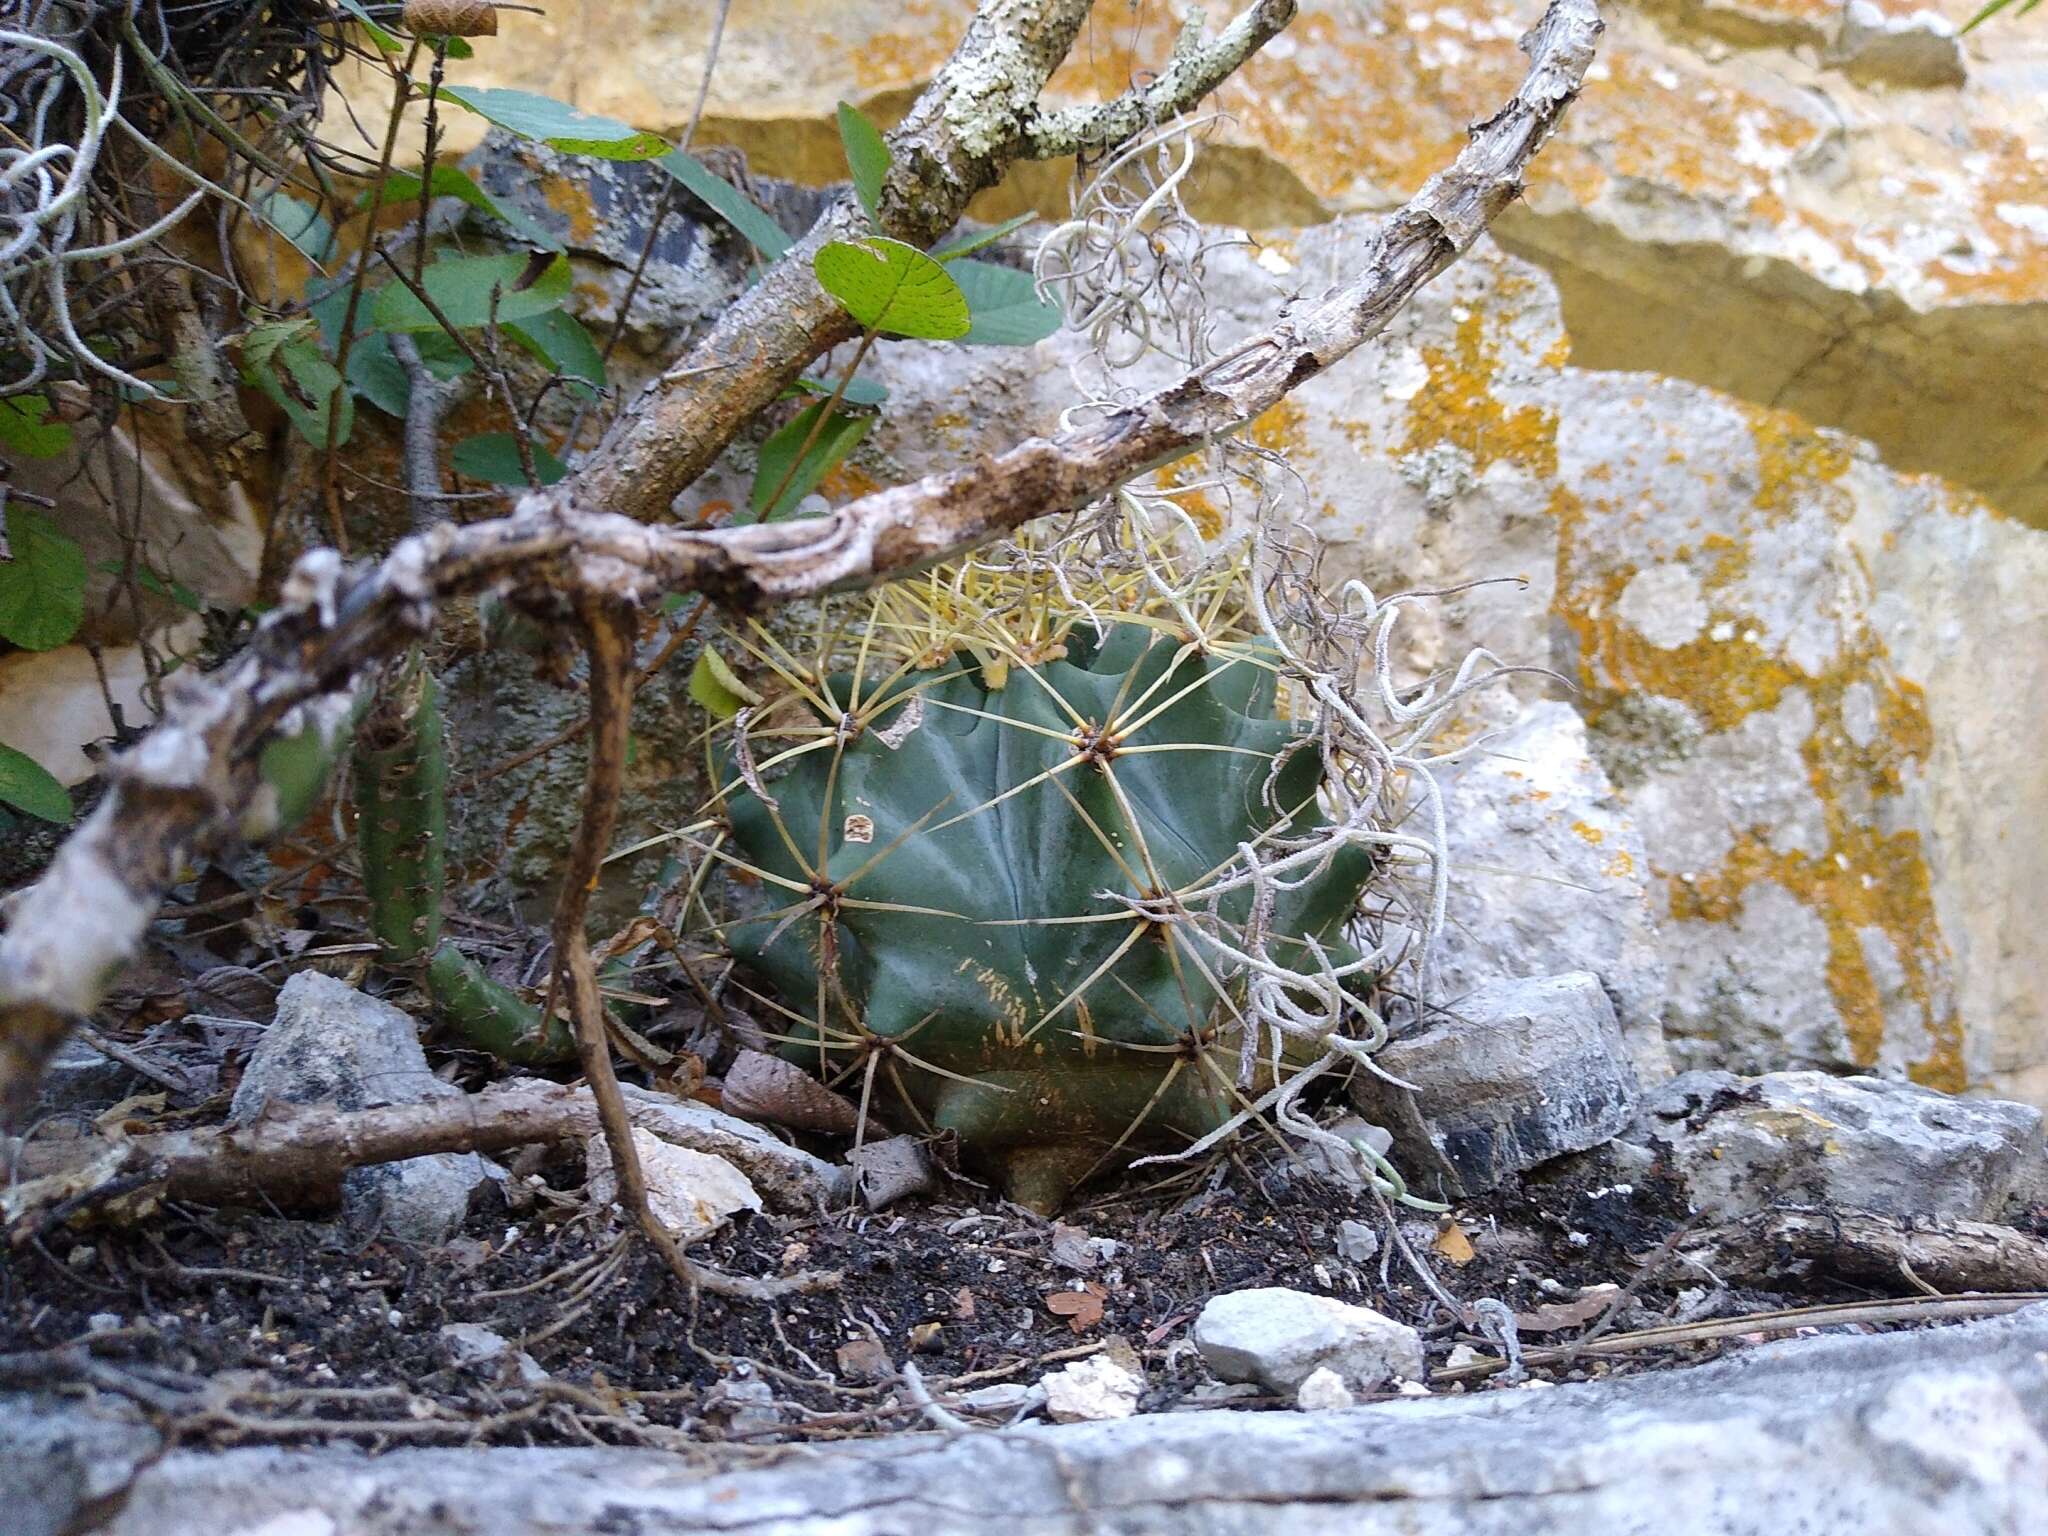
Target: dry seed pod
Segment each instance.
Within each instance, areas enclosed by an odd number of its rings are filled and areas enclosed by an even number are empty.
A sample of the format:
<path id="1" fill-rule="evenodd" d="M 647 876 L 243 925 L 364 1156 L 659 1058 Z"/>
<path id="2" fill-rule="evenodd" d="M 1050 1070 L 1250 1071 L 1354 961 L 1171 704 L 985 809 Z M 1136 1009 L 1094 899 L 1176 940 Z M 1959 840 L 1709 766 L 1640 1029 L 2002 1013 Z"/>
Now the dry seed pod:
<path id="1" fill-rule="evenodd" d="M 406 0 L 403 13 L 403 24 L 407 30 L 417 35 L 464 37 L 497 35 L 498 25 L 495 7 L 489 0 Z"/>
<path id="2" fill-rule="evenodd" d="M 783 1125 L 791 1128 L 834 1134 L 852 1134 L 858 1121 L 858 1110 L 849 1100 L 817 1081 L 801 1068 L 781 1058 L 746 1049 L 742 1050 L 724 1077 L 723 1108 L 744 1118 Z"/>

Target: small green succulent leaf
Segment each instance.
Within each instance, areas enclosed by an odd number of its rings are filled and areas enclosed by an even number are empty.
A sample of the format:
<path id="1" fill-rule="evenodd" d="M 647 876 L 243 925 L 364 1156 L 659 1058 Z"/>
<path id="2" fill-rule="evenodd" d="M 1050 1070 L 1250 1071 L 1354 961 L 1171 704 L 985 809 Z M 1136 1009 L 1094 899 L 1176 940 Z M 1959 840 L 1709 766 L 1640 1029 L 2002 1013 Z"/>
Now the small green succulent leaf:
<path id="1" fill-rule="evenodd" d="M 59 456 L 71 447 L 74 435 L 70 425 L 49 418 L 52 403 L 44 394 L 26 394 L 0 399 L 0 454 L 37 459 Z"/>
<path id="2" fill-rule="evenodd" d="M 469 478 L 500 486 L 525 487 L 528 483 L 513 433 L 503 432 L 476 435 L 456 444 L 450 452 L 449 461 L 452 468 Z M 553 485 L 566 477 L 567 467 L 543 443 L 532 444 L 537 474 L 542 485 Z"/>
<path id="3" fill-rule="evenodd" d="M 968 344 L 1029 346 L 1055 333 L 1064 321 L 1060 310 L 1039 297 L 1033 277 L 1027 272 L 993 263 L 964 259 L 948 262 L 946 268 L 967 296 L 973 323 L 961 340 Z"/>
<path id="4" fill-rule="evenodd" d="M 829 242 L 818 251 L 813 263 L 818 282 L 866 329 L 917 339 L 950 340 L 965 336 L 972 324 L 967 297 L 945 267 L 911 245 L 876 235 L 858 242 Z"/>
<path id="5" fill-rule="evenodd" d="M 536 273 L 525 254 L 509 253 L 503 255 L 441 258 L 427 264 L 420 285 L 454 327 L 461 329 L 479 328 L 491 323 L 526 319 L 560 307 L 570 292 L 571 272 L 567 258 L 557 255 Z M 392 283 L 379 290 L 373 308 L 373 322 L 377 329 L 400 332 L 429 332 L 442 330 L 441 323 L 419 298 L 402 284 Z"/>
<path id="6" fill-rule="evenodd" d="M 0 802 L 48 822 L 67 824 L 73 819 L 74 809 L 68 793 L 60 782 L 35 760 L 19 750 L 0 744 Z"/>
<path id="7" fill-rule="evenodd" d="M 556 373 L 578 382 L 581 396 L 591 397 L 606 383 L 605 361 L 588 332 L 576 318 L 561 308 L 506 324 L 506 333 Z"/>
<path id="8" fill-rule="evenodd" d="M 737 675 L 714 647 L 707 645 L 700 652 L 689 679 L 688 692 L 691 699 L 720 721 L 731 720 L 744 706 L 761 703 L 760 695 Z"/>
<path id="9" fill-rule="evenodd" d="M 1032 221 L 1037 215 L 1030 211 L 1012 217 L 986 229 L 945 242 L 930 251 L 932 258 L 945 263 L 963 257 L 992 244 Z"/>
<path id="10" fill-rule="evenodd" d="M 539 141 L 566 152 L 613 160 L 647 160 L 667 153 L 669 144 L 657 135 L 637 130 L 620 121 L 581 110 L 538 93 L 502 88 L 443 85 L 442 95 L 517 136 Z"/>
<path id="11" fill-rule="evenodd" d="M 323 268 L 335 258 L 338 249 L 333 225 L 316 207 L 279 189 L 256 200 L 254 205 L 274 230 L 317 267 Z"/>
<path id="12" fill-rule="evenodd" d="M 857 108 L 842 100 L 837 107 L 837 122 L 856 194 L 871 222 L 879 224 L 878 207 L 884 181 L 892 163 L 891 151 L 875 125 Z"/>
<path id="13" fill-rule="evenodd" d="M 785 253 L 793 242 L 786 232 L 760 207 L 689 154 L 677 149 L 654 162 L 728 223 L 766 259 L 773 261 Z"/>
<path id="14" fill-rule="evenodd" d="M 751 514 L 765 522 L 787 517 L 824 477 L 850 454 L 872 427 L 875 417 L 834 412 L 797 462 L 797 456 L 828 404 L 823 400 L 802 410 L 763 444 L 750 498 Z"/>
<path id="15" fill-rule="evenodd" d="M 482 189 L 462 167 L 444 163 L 435 165 L 424 188 L 428 197 L 452 197 L 501 222 L 524 241 L 546 249 L 561 250 L 563 242 L 518 208 L 503 204 Z M 422 196 L 423 182 L 417 173 L 403 172 L 390 174 L 373 206 L 382 206 L 418 200 Z M 372 193 L 367 191 L 358 199 L 358 209 L 373 207 Z"/>
<path id="16" fill-rule="evenodd" d="M 79 543 L 62 533 L 40 509 L 12 501 L 5 508 L 8 559 L 0 560 L 0 639 L 27 650 L 44 651 L 69 641 L 83 619 L 87 564 Z"/>
<path id="17" fill-rule="evenodd" d="M 376 47 L 387 55 L 402 52 L 402 45 L 398 37 L 370 17 L 361 0 L 337 0 L 342 8 L 358 20 Z"/>

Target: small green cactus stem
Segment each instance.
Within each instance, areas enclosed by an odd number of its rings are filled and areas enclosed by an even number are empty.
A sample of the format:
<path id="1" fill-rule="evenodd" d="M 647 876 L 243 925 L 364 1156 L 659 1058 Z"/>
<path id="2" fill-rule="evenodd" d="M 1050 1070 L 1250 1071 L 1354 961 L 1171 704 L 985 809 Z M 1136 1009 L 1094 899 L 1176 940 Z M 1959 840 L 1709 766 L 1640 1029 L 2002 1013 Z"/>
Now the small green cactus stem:
<path id="1" fill-rule="evenodd" d="M 568 1027 L 558 1019 L 543 1024 L 540 1009 L 513 989 L 489 978 L 474 961 L 440 936 L 446 877 L 447 769 L 446 731 L 433 674 L 416 652 L 404 662 L 360 729 L 352 763 L 358 843 L 370 904 L 368 925 L 388 964 L 424 966 L 422 982 L 444 1015 L 469 1042 L 511 1064 L 544 1065 L 573 1060 L 576 1048 Z"/>
<path id="2" fill-rule="evenodd" d="M 476 963 L 450 942 L 443 942 L 431 957 L 424 980 L 436 1003 L 470 1043 L 511 1064 L 527 1066 L 555 1065 L 576 1059 L 575 1040 L 567 1023 L 557 1016 L 542 1029 L 540 1009 L 515 989 L 489 978 Z"/>
<path id="3" fill-rule="evenodd" d="M 1202 890 L 1238 862 L 1242 845 L 1311 838 L 1327 828 L 1317 804 L 1320 757 L 1276 711 L 1271 653 L 1246 643 L 1203 648 L 1128 622 L 1056 659 L 991 675 L 958 659 L 934 670 L 900 671 L 880 688 L 842 675 L 824 685 L 841 716 L 798 748 L 766 757 L 789 766 L 770 781 L 750 766 L 728 789 L 733 842 L 779 904 L 727 925 L 735 957 L 770 983 L 797 1018 L 787 1048 L 901 1121 L 958 1134 L 965 1152 L 1003 1179 L 1013 1199 L 1053 1210 L 1079 1180 L 1141 1152 L 1181 1147 L 1221 1125 L 1240 1109 L 1238 990 L 1196 928 L 1236 937 L 1255 916 L 1271 949 L 1313 971 L 1316 946 L 1335 964 L 1357 959 L 1342 933 L 1375 866 L 1370 853 L 1347 843 L 1299 883 L 1273 889 L 1256 915 L 1250 888 L 1206 899 Z"/>
<path id="4" fill-rule="evenodd" d="M 370 904 L 370 931 L 392 961 L 409 962 L 434 951 L 440 943 L 445 882 L 447 762 L 444 727 L 433 673 L 415 651 L 403 664 L 359 731 L 354 758 L 354 791 L 358 841 Z"/>

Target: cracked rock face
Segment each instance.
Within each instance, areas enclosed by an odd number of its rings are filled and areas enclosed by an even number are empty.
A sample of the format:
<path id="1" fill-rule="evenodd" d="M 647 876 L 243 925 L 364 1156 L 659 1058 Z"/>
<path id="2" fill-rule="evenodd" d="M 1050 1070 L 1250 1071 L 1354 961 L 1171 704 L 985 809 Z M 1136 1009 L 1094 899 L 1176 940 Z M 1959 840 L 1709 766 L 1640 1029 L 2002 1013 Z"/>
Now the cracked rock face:
<path id="1" fill-rule="evenodd" d="M 1941 472 L 2037 524 L 2048 521 L 2048 400 L 2034 359 L 2048 340 L 2048 114 L 2041 105 L 2048 29 L 2007 24 L 1961 38 L 1937 8 L 1906 0 L 1643 0 L 1603 7 L 1608 30 L 1585 91 L 1531 173 L 1528 199 L 1502 218 L 1500 236 L 1558 281 L 1581 363 L 1680 376 L 1871 438 L 1898 467 Z M 1522 73 L 1515 41 L 1542 11 L 1541 0 L 1406 9 L 1306 0 L 1296 21 L 1217 97 L 1228 116 L 1194 186 L 1195 212 L 1216 221 L 1270 228 L 1397 203 L 1454 154 L 1469 123 L 1493 111 Z M 760 173 L 818 182 L 845 176 L 832 114 L 840 98 L 867 103 L 886 122 L 943 61 L 974 10 L 973 0 L 806 0 L 731 16 L 698 142 L 741 144 Z M 591 0 L 545 17 L 507 17 L 492 47 L 464 66 L 465 80 L 545 91 L 644 126 L 676 130 L 691 116 L 710 8 L 680 0 Z M 1180 7 L 1140 0 L 1095 20 L 1054 82 L 1054 101 L 1100 100 L 1167 56 Z M 1028 168 L 976 206 L 985 215 L 1065 211 L 1062 167 Z M 789 49 L 796 28 L 818 46 Z"/>

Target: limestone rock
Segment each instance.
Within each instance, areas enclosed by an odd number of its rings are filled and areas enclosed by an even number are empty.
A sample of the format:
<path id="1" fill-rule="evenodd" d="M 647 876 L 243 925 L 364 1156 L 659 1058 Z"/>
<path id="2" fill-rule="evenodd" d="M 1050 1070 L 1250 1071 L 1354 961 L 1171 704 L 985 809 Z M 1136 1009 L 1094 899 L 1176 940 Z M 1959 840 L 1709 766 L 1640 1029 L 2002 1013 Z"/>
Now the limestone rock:
<path id="1" fill-rule="evenodd" d="M 1462 1012 L 1461 995 L 1489 983 L 1575 971 L 1593 972 L 1613 1002 L 1639 1080 L 1653 1083 L 1671 1074 L 1660 1021 L 1667 979 L 1648 896 L 1649 862 L 1639 830 L 1589 746 L 1584 722 L 1568 704 L 1548 700 L 1535 703 L 1514 725 L 1439 772 L 1444 788 L 1452 883 L 1446 926 L 1436 950 L 1438 984 L 1430 997 L 1452 1012 Z"/>
<path id="2" fill-rule="evenodd" d="M 1544 266 L 1564 291 L 1576 354 L 1586 366 L 1684 377 L 1869 437 L 1901 468 L 1946 473 L 2038 524 L 2048 517 L 2048 421 L 2032 388 L 2009 388 L 2048 339 L 2048 247 L 2039 91 L 2048 33 L 2011 23 L 1958 39 L 1952 18 L 1917 0 L 1648 0 L 1602 9 L 1608 29 L 1584 91 L 1497 228 L 1515 250 Z M 1385 12 L 1339 0 L 1304 0 L 1299 17 L 1216 98 L 1227 114 L 1190 185 L 1193 211 L 1210 220 L 1270 229 L 1395 203 L 1450 160 L 1470 122 L 1495 110 L 1522 75 L 1516 40 L 1543 10 L 1541 0 Z M 731 16 L 697 143 L 743 146 L 756 172 L 824 184 L 847 174 L 832 119 L 839 99 L 868 103 L 886 123 L 963 35 L 975 0 L 806 0 L 795 23 L 787 6 Z M 683 0 L 589 0 L 546 16 L 515 16 L 464 71 L 471 83 L 538 89 L 646 127 L 674 130 L 689 118 L 710 26 L 703 7 Z M 1052 83 L 1052 103 L 1105 99 L 1166 58 L 1179 16 L 1170 0 L 1136 0 L 1113 44 L 1098 20 Z M 1064 217 L 1068 187 L 1058 167 L 1021 167 L 976 206 L 988 218 L 1029 208 Z M 793 23 L 830 43 L 790 50 Z M 452 113 L 449 132 L 476 134 L 476 120 Z"/>
<path id="3" fill-rule="evenodd" d="M 108 1393 L 86 1401 L 39 1395 L 0 1396 L 0 1507 L 7 1511 L 7 1529 L 16 1536 L 66 1536 L 82 1528 L 81 1512 L 119 1498 L 141 1468 L 162 1453 L 163 1440 L 132 1405 Z"/>
<path id="4" fill-rule="evenodd" d="M 1355 1398 L 1340 1376 L 1327 1367 L 1317 1367 L 1301 1384 L 1296 1395 L 1296 1406 L 1304 1412 L 1328 1411 L 1349 1408 L 1355 1405 Z"/>
<path id="5" fill-rule="evenodd" d="M 1375 1056 L 1377 1066 L 1412 1089 L 1363 1073 L 1353 1079 L 1354 1100 L 1394 1134 L 1396 1164 L 1422 1193 L 1458 1198 L 1481 1193 L 1556 1156 L 1601 1144 L 1631 1123 L 1638 1091 L 1611 1004 L 1595 976 L 1579 972 L 1533 980 L 1494 983 L 1459 998 L 1415 1033 L 1395 1038 Z"/>
<path id="6" fill-rule="evenodd" d="M 181 1447 L 129 1469 L 100 1509 L 73 1497 L 50 1528 L 139 1536 L 190 1531 L 241 1533 L 274 1519 L 325 1516 L 331 1536 L 402 1536 L 436 1530 L 543 1536 L 570 1531 L 774 1530 L 778 1536 L 981 1536 L 992 1530 L 1040 1536 L 1099 1530 L 1230 1536 L 1265 1530 L 1333 1531 L 1350 1536 L 1576 1536 L 1637 1530 L 1668 1536 L 1783 1536 L 1789 1532 L 1895 1532 L 1917 1536 L 2013 1536 L 2048 1523 L 2048 1306 L 1955 1327 L 1795 1340 L 1746 1350 L 1710 1364 L 1565 1385 L 1547 1392 L 1477 1394 L 1365 1405 L 1342 1415 L 1200 1411 L 1003 1434 L 925 1435 L 836 1444 L 830 1455 L 761 1461 L 759 1450 L 704 1445 L 687 1461 L 666 1450 L 626 1448 L 401 1447 L 370 1458 L 354 1447 Z M 51 1486 L 48 1460 L 5 1447 L 0 1469 Z"/>
<path id="7" fill-rule="evenodd" d="M 1665 1143 L 1695 1205 L 1738 1216 L 1777 1201 L 1852 1208 L 1904 1219 L 1999 1221 L 2018 1203 L 2035 1198 L 2048 1164 L 2041 1111 L 2029 1105 L 1948 1095 L 1872 1078 L 1835 1078 L 1809 1070 L 1742 1079 L 1724 1072 L 1688 1072 L 1664 1085 L 1646 1102 L 1642 1131 Z"/>
<path id="8" fill-rule="evenodd" d="M 696 1101 L 622 1084 L 620 1089 L 632 1124 L 665 1142 L 722 1158 L 741 1171 L 769 1204 L 780 1211 L 808 1212 L 843 1198 L 852 1188 L 849 1171 L 782 1141 L 766 1129 Z"/>
<path id="9" fill-rule="evenodd" d="M 1203 1360 L 1217 1377 L 1227 1382 L 1254 1382 L 1284 1395 L 1296 1394 L 1317 1370 L 1326 1368 L 1346 1386 L 1361 1393 L 1377 1390 L 1392 1376 L 1419 1382 L 1424 1369 L 1420 1338 L 1414 1330 L 1367 1308 L 1285 1288 L 1271 1287 L 1234 1291 L 1208 1300 L 1195 1322 L 1192 1336 Z"/>
<path id="10" fill-rule="evenodd" d="M 685 1245 L 714 1234 L 735 1212 L 762 1209 L 761 1198 L 743 1173 L 724 1158 L 665 1142 L 639 1126 L 632 1127 L 633 1144 L 646 1186 L 649 1212 Z M 606 1137 L 595 1134 L 585 1146 L 591 1198 L 602 1206 L 618 1199 L 618 1185 Z"/>
<path id="11" fill-rule="evenodd" d="M 462 1090 L 435 1077 L 428 1067 L 410 1016 L 316 971 L 296 973 L 279 992 L 276 1014 L 249 1061 L 231 1104 L 230 1121 L 247 1124 L 272 1104 L 330 1104 L 345 1111 L 459 1095 Z M 353 1169 L 342 1177 L 343 1211 L 352 1224 L 381 1230 L 403 1240 L 423 1244 L 440 1243 L 460 1229 L 476 1194 L 505 1174 L 496 1164 L 477 1155 L 449 1153 Z"/>
<path id="12" fill-rule="evenodd" d="M 1044 1376 L 1040 1383 L 1046 1394 L 1046 1414 L 1053 1422 L 1063 1424 L 1128 1418 L 1135 1414 L 1144 1383 L 1136 1373 L 1103 1353 L 1073 1362 Z"/>

